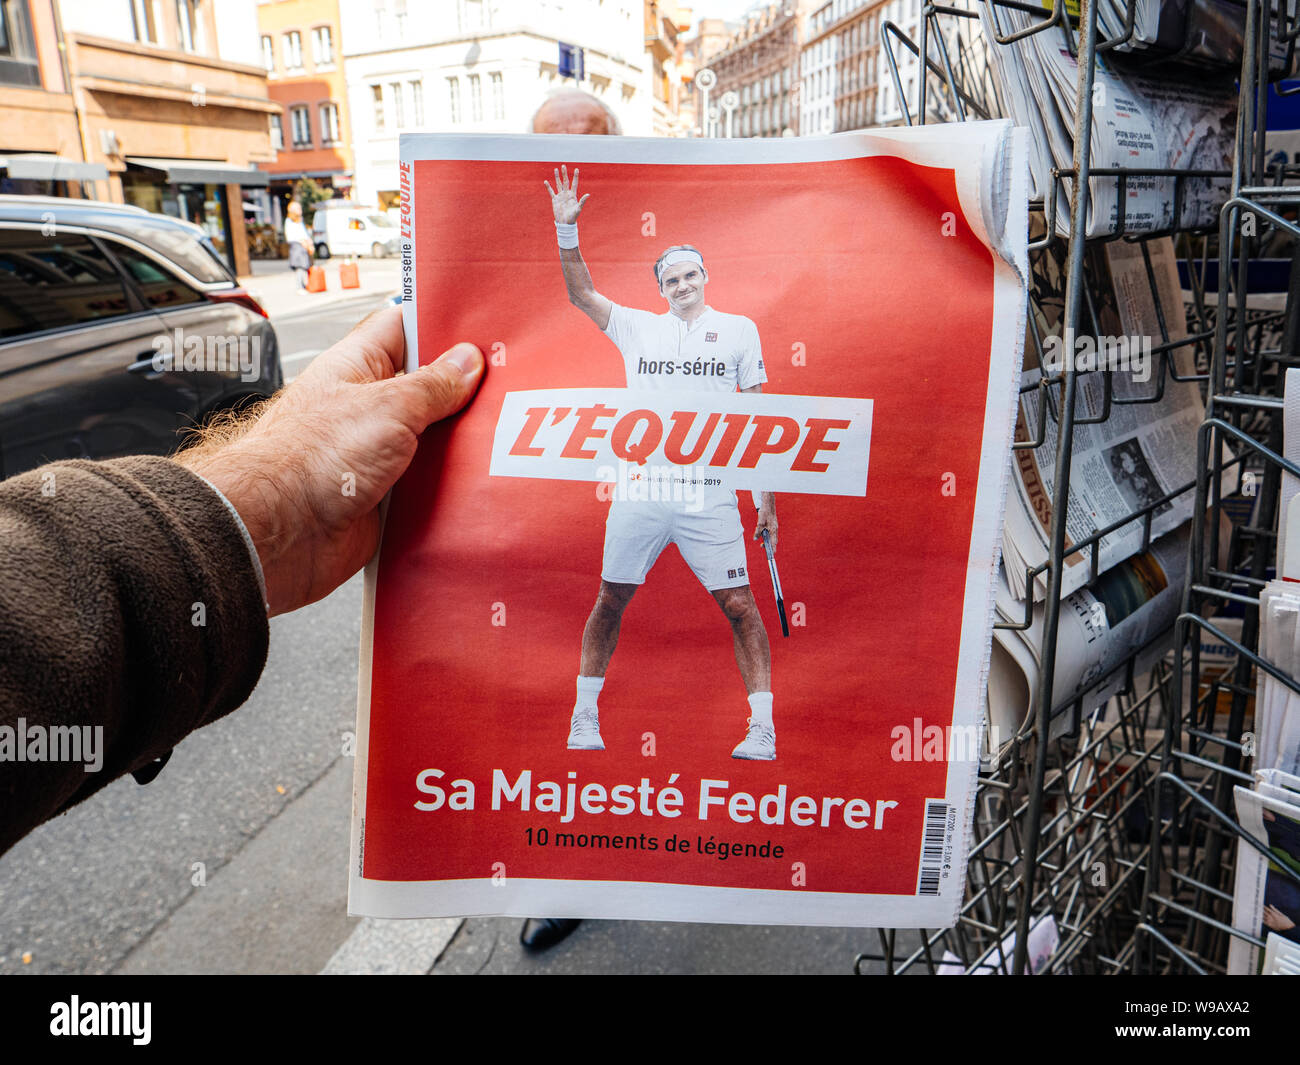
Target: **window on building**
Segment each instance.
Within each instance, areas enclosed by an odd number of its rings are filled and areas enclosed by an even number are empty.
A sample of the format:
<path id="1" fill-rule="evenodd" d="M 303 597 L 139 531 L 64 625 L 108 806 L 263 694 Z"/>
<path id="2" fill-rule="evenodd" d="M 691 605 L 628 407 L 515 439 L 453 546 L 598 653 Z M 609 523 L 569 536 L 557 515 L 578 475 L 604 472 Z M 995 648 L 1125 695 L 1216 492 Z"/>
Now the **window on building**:
<path id="1" fill-rule="evenodd" d="M 405 128 L 406 124 L 405 117 L 403 85 L 399 82 L 393 82 L 388 85 L 393 102 L 395 127 L 399 129 Z"/>
<path id="2" fill-rule="evenodd" d="M 262 63 L 267 72 L 273 72 L 275 68 L 273 41 L 270 35 L 262 35 L 261 40 Z"/>
<path id="3" fill-rule="evenodd" d="M 318 66 L 332 64 L 334 60 L 332 35 L 331 26 L 319 26 L 312 29 L 312 51 L 314 64 Z"/>
<path id="4" fill-rule="evenodd" d="M 374 126 L 376 131 L 384 131 L 386 124 L 382 85 L 371 85 Z"/>
<path id="5" fill-rule="evenodd" d="M 190 52 L 201 53 L 205 51 L 204 45 L 203 22 L 200 8 L 201 0 L 176 0 L 176 8 L 181 49 Z"/>
<path id="6" fill-rule="evenodd" d="M 407 7 L 406 0 L 393 0 L 394 17 L 396 34 L 399 40 L 403 37 L 406 27 Z"/>
<path id="7" fill-rule="evenodd" d="M 337 104 L 330 102 L 319 104 L 321 139 L 322 145 L 332 145 L 341 142 L 339 110 Z"/>
<path id="8" fill-rule="evenodd" d="M 425 123 L 422 80 L 413 80 L 409 84 L 412 106 L 412 122 L 417 127 L 422 127 Z"/>
<path id="9" fill-rule="evenodd" d="M 0 3 L 0 84 L 6 84 L 30 87 L 40 87 L 41 83 L 31 24 L 26 3 Z"/>
<path id="10" fill-rule="evenodd" d="M 282 35 L 282 52 L 284 64 L 286 71 L 300 71 L 303 67 L 301 35 L 297 30 Z"/>
<path id="11" fill-rule="evenodd" d="M 135 40 L 142 43 L 159 43 L 159 28 L 161 23 L 160 0 L 132 0 L 132 15 Z M 0 15 L 0 21 L 7 20 L 7 14 Z M 0 7 L 9 8 L 10 4 L 4 4 Z"/>
<path id="12" fill-rule="evenodd" d="M 480 122 L 483 116 L 482 111 L 482 103 L 481 80 L 480 76 L 472 73 L 469 77 L 469 84 L 471 111 L 471 119 L 475 122 Z"/>
<path id="13" fill-rule="evenodd" d="M 447 80 L 450 123 L 459 124 L 461 120 L 460 86 L 458 77 L 449 77 Z"/>
<path id="14" fill-rule="evenodd" d="M 274 114 L 270 116 L 270 133 L 273 148 L 278 152 L 284 150 L 284 141 L 282 120 L 280 114 Z"/>
<path id="15" fill-rule="evenodd" d="M 493 118 L 497 120 L 505 120 L 505 103 L 503 79 L 503 73 L 490 73 L 490 79 L 492 98 L 492 106 Z"/>
<path id="16" fill-rule="evenodd" d="M 312 139 L 309 110 L 306 105 L 292 107 L 290 111 L 291 123 L 292 145 L 294 149 L 307 148 L 312 147 Z"/>
<path id="17" fill-rule="evenodd" d="M 484 5 L 483 0 L 460 0 L 459 10 L 460 22 L 460 30 L 465 31 L 473 31 L 484 27 Z"/>

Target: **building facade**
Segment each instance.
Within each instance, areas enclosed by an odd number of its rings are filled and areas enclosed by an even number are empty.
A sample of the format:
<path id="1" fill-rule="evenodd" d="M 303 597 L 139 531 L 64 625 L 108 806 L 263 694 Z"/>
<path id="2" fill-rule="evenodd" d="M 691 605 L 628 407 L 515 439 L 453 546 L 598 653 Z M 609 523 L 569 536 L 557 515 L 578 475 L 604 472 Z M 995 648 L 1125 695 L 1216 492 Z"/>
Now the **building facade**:
<path id="1" fill-rule="evenodd" d="M 695 73 L 707 65 L 706 57 L 721 51 L 726 41 L 738 27 L 718 18 L 702 18 L 696 23 L 694 32 L 683 40 L 681 66 L 683 88 L 679 101 L 678 112 L 681 123 L 689 136 L 704 136 L 704 94 L 695 83 Z M 715 91 L 709 94 L 710 103 L 716 105 L 718 97 Z"/>
<path id="2" fill-rule="evenodd" d="M 900 101 L 884 44 L 887 24 L 892 24 L 911 41 L 919 42 L 920 0 L 828 0 L 808 15 L 801 65 L 803 74 L 802 113 L 806 132 L 827 133 L 906 123 L 905 109 L 915 122 L 918 97 L 919 60 L 895 34 L 890 41 L 903 93 Z M 934 93 L 928 103 L 933 117 L 943 100 Z"/>
<path id="3" fill-rule="evenodd" d="M 267 74 L 269 97 L 282 109 L 270 119 L 275 159 L 263 168 L 269 173 L 272 214 L 269 222 L 278 234 L 294 184 L 301 178 L 311 178 L 328 196 L 350 197 L 354 179 L 351 121 L 341 48 L 342 37 L 338 0 L 258 0 L 259 59 Z"/>
<path id="4" fill-rule="evenodd" d="M 806 0 L 784 0 L 751 12 L 737 30 L 723 42 L 719 50 L 706 56 L 707 65 L 718 79 L 710 95 L 710 107 L 720 107 L 727 92 L 736 92 L 738 103 L 728 119 L 726 110 L 722 108 L 717 123 L 717 135 L 772 137 L 800 133 L 801 51 L 805 17 L 811 6 Z"/>
<path id="5" fill-rule="evenodd" d="M 34 0 L 0 5 L 0 111 L 0 193 L 93 196 L 98 182 L 102 188 L 109 174 L 103 164 L 87 163 L 79 126 L 55 0 Z"/>
<path id="6" fill-rule="evenodd" d="M 649 136 L 654 128 L 651 82 L 645 43 L 645 0 L 441 0 L 436 4 L 416 4 L 401 0 L 339 0 L 345 73 L 352 124 L 356 174 L 354 197 L 369 205 L 390 208 L 398 198 L 398 136 L 406 131 L 526 133 L 534 113 L 549 94 L 577 87 L 594 95 L 615 114 L 625 134 Z"/>
<path id="7" fill-rule="evenodd" d="M 211 0 L 132 0 L 109 4 L 101 0 L 58 0 L 71 87 L 86 161 L 101 164 L 108 173 L 95 194 L 199 223 L 237 274 L 249 270 L 245 219 L 263 210 L 268 176 L 256 167 L 273 161 L 269 119 L 280 107 L 269 99 L 265 71 L 259 60 L 255 0 L 222 0 L 219 20 Z"/>
<path id="8" fill-rule="evenodd" d="M 831 133 L 840 128 L 837 123 L 837 47 L 840 39 L 833 29 L 838 16 L 836 0 L 827 0 L 807 15 L 800 61 L 801 89 L 799 94 L 800 128 L 805 135 Z"/>
<path id="9" fill-rule="evenodd" d="M 695 123 L 683 115 L 683 102 L 689 94 L 689 84 L 693 66 L 685 58 L 685 36 L 691 25 L 691 10 L 673 0 L 644 0 L 645 21 L 644 38 L 650 77 L 653 114 L 653 133 L 660 136 L 687 136 Z"/>

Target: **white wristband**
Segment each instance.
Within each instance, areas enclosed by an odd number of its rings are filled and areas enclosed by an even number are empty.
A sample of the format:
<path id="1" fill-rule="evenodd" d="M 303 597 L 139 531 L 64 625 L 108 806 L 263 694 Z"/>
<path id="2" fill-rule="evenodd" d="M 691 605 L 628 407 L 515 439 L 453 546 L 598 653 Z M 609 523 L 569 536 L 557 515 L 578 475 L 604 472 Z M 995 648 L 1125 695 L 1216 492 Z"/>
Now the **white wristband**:
<path id="1" fill-rule="evenodd" d="M 559 249 L 573 249 L 578 247 L 578 228 L 576 223 L 563 223 L 555 222 Z"/>

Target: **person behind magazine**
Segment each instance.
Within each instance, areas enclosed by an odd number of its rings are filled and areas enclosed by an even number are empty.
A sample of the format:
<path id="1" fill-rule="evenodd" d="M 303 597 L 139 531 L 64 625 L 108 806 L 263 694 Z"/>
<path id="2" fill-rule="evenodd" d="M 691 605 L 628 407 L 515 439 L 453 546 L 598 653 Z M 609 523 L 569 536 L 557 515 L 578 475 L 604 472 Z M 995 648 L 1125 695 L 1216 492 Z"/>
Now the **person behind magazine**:
<path id="1" fill-rule="evenodd" d="M 288 207 L 288 215 L 285 225 L 285 238 L 289 247 L 289 265 L 296 275 L 299 285 L 298 292 L 306 295 L 310 271 L 313 263 L 313 247 L 310 234 L 303 222 L 303 211 L 300 201 L 292 200 Z"/>

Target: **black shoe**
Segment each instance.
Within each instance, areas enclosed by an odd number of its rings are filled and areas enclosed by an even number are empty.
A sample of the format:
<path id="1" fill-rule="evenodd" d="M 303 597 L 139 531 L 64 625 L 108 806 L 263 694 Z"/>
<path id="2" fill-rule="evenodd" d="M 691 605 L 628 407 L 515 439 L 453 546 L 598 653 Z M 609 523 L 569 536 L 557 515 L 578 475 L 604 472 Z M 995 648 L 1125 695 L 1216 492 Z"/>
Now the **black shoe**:
<path id="1" fill-rule="evenodd" d="M 526 920 L 521 928 L 520 941 L 525 948 L 538 951 L 548 949 L 568 937 L 582 922 L 578 919 L 531 918 Z"/>

